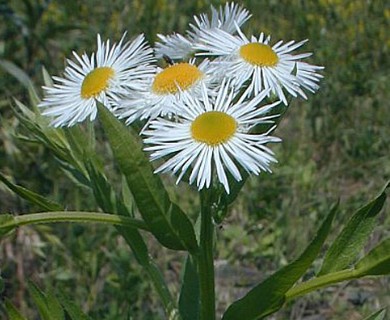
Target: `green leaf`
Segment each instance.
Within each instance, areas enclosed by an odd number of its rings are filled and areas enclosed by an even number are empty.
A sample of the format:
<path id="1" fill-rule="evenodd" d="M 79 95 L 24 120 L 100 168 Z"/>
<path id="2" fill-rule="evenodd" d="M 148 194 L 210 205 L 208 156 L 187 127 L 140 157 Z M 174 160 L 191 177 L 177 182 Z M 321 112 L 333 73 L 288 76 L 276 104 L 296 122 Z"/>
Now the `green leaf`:
<path id="1" fill-rule="evenodd" d="M 384 320 L 386 315 L 386 309 L 381 309 L 374 313 L 364 319 L 365 320 Z"/>
<path id="2" fill-rule="evenodd" d="M 122 181 L 121 197 L 123 205 L 126 209 L 125 211 L 132 217 L 134 217 L 135 209 L 135 205 L 133 197 L 126 181 L 126 178 L 122 175 Z M 117 209 L 120 210 L 120 209 L 121 208 Z"/>
<path id="3" fill-rule="evenodd" d="M 364 257 L 356 264 L 355 269 L 359 276 L 374 275 L 385 275 L 390 274 L 390 237 L 382 242 L 373 249 Z"/>
<path id="4" fill-rule="evenodd" d="M 243 168 L 239 167 L 240 175 L 241 173 L 242 178 L 240 181 L 236 181 L 236 179 L 229 175 L 229 184 L 231 187 L 230 193 L 229 194 L 225 194 L 226 198 L 226 201 L 228 205 L 232 203 L 236 199 L 247 180 L 249 176 L 249 175 Z"/>
<path id="5" fill-rule="evenodd" d="M 176 250 L 187 250 L 194 253 L 197 249 L 197 244 L 192 224 L 188 218 L 180 209 L 177 205 L 171 202 L 167 193 L 158 175 L 153 174 L 153 168 L 143 152 L 136 135 L 129 128 L 125 126 L 106 108 L 102 105 L 98 106 L 100 119 L 111 146 L 114 155 L 120 169 L 126 178 L 129 187 L 133 195 L 138 208 L 143 218 L 150 228 L 152 232 L 159 242 L 168 248 Z"/>
<path id="6" fill-rule="evenodd" d="M 30 98 L 32 103 L 32 108 L 36 109 L 36 104 L 39 99 L 35 88 L 33 83 L 30 78 L 25 71 L 18 67 L 17 65 L 10 61 L 2 59 L 0 59 L 0 67 L 2 68 L 16 79 L 27 89 L 28 89 Z"/>
<path id="7" fill-rule="evenodd" d="M 59 292 L 58 295 L 60 301 L 66 312 L 72 320 L 93 320 L 88 316 L 81 310 L 80 306 L 75 303 L 72 301 L 66 296 L 61 292 Z"/>
<path id="8" fill-rule="evenodd" d="M 126 216 L 133 216 L 128 210 L 126 205 L 122 203 L 117 199 L 115 199 L 114 191 L 104 175 L 100 172 L 91 164 L 87 162 L 86 166 L 90 179 L 90 185 L 94 194 L 96 202 L 103 211 Z M 145 266 L 149 264 L 149 254 L 145 243 L 140 233 L 134 228 L 128 227 L 117 227 L 117 229 L 129 244 L 133 251 L 138 262 L 145 267 Z"/>
<path id="9" fill-rule="evenodd" d="M 1 67 L 7 72 L 17 79 L 26 89 L 29 89 L 33 87 L 33 84 L 30 78 L 26 73 L 26 72 L 21 69 L 15 64 L 13 62 L 1 59 L 0 60 L 0 67 Z"/>
<path id="10" fill-rule="evenodd" d="M 239 170 L 242 177 L 241 181 L 235 181 L 237 180 L 228 173 L 228 182 L 231 190 L 229 194 L 227 194 L 223 187 L 218 189 L 215 201 L 216 205 L 214 216 L 215 222 L 218 224 L 222 223 L 228 212 L 228 206 L 234 202 L 238 196 L 241 190 L 245 184 L 249 176 L 247 172 L 243 168 L 239 167 Z"/>
<path id="11" fill-rule="evenodd" d="M 386 197 L 386 188 L 390 185 L 387 185 L 384 191 L 375 199 L 360 209 L 355 213 L 328 250 L 321 268 L 319 275 L 323 275 L 332 272 L 341 270 L 349 266 L 363 248 L 376 223 L 376 217 L 383 207 Z"/>
<path id="12" fill-rule="evenodd" d="M 86 159 L 95 166 L 99 168 L 103 167 L 102 163 L 95 152 L 95 145 L 96 141 L 93 123 L 88 122 L 83 126 L 75 126 L 68 128 L 64 128 L 64 133 L 70 149 L 74 155 L 75 158 L 85 161 Z"/>
<path id="13" fill-rule="evenodd" d="M 139 231 L 135 228 L 129 227 L 117 226 L 117 230 L 123 237 L 132 250 L 135 257 L 138 262 L 151 279 L 160 297 L 168 315 L 174 313 L 175 309 L 173 304 L 173 300 L 161 274 L 148 251 L 145 241 Z M 86 163 L 86 167 L 90 178 L 90 185 L 93 191 L 98 204 L 104 211 L 114 213 L 123 216 L 134 216 L 126 204 L 113 194 L 113 189 L 103 174 L 90 164 Z"/>
<path id="14" fill-rule="evenodd" d="M 31 119 L 35 119 L 36 117 L 35 113 L 29 108 L 21 102 L 18 100 L 14 98 L 14 102 L 18 108 L 26 118 Z"/>
<path id="15" fill-rule="evenodd" d="M 5 176 L 0 173 L 0 181 L 2 182 L 10 189 L 18 195 L 24 199 L 38 206 L 42 209 L 46 211 L 58 211 L 62 210 L 62 206 L 40 195 L 21 186 L 14 184 L 8 180 Z"/>
<path id="16" fill-rule="evenodd" d="M 96 202 L 103 211 L 109 213 L 117 213 L 116 206 L 115 196 L 114 191 L 104 175 L 91 163 L 88 160 L 85 165 L 87 171 L 89 176 L 89 183 L 95 198 Z"/>
<path id="17" fill-rule="evenodd" d="M 171 315 L 176 313 L 176 311 L 172 296 L 163 278 L 161 273 L 149 253 L 145 243 L 140 233 L 135 229 L 119 227 L 118 226 L 118 230 L 131 248 L 133 252 L 135 257 L 149 277 L 155 288 L 158 293 L 167 315 Z"/>
<path id="18" fill-rule="evenodd" d="M 181 316 L 183 320 L 191 320 L 199 318 L 199 293 L 199 279 L 196 267 L 192 258 L 189 254 L 188 254 L 184 268 L 184 273 L 182 279 L 182 283 L 179 300 L 179 311 Z"/>
<path id="19" fill-rule="evenodd" d="M 9 320 L 27 320 L 26 318 L 22 316 L 13 304 L 7 299 L 5 301 L 5 307 Z"/>
<path id="20" fill-rule="evenodd" d="M 45 294 L 33 283 L 29 281 L 28 285 L 28 289 L 39 311 L 40 317 L 44 320 L 57 320 L 57 318 L 52 318 L 51 313 L 50 307 L 48 306 Z"/>
<path id="21" fill-rule="evenodd" d="M 287 265 L 272 275 L 247 293 L 244 297 L 231 304 L 223 316 L 222 320 L 233 320 L 242 319 L 249 320 L 263 318 L 281 308 L 285 300 L 285 294 L 304 274 L 318 255 L 323 244 L 330 230 L 331 224 L 338 209 L 338 203 L 331 210 L 318 231 L 316 236 L 298 259 Z"/>
<path id="22" fill-rule="evenodd" d="M 175 309 L 173 304 L 173 300 L 161 274 L 150 255 L 145 242 L 141 234 L 136 228 L 117 226 L 117 230 L 123 237 L 132 250 L 135 257 L 138 262 L 149 276 L 155 287 L 160 297 L 168 315 L 174 313 Z M 93 191 L 98 204 L 104 211 L 114 213 L 123 216 L 134 216 L 131 210 L 119 197 L 115 197 L 112 187 L 103 174 L 96 169 L 93 165 L 87 162 L 86 166 L 90 179 L 90 185 Z"/>
<path id="23" fill-rule="evenodd" d="M 65 320 L 65 316 L 64 311 L 60 303 L 54 294 L 53 289 L 51 289 L 47 292 L 46 297 L 46 303 L 51 314 L 50 313 L 51 320 Z"/>
<path id="24" fill-rule="evenodd" d="M 13 108 L 15 115 L 30 134 L 30 141 L 40 143 L 50 150 L 66 173 L 70 173 L 70 177 L 83 184 L 88 184 L 85 180 L 86 172 L 82 164 L 84 157 L 88 157 L 91 147 L 89 142 L 85 142 L 86 139 L 80 139 L 82 133 L 80 129 L 73 128 L 69 129 L 54 128 L 50 126 L 48 118 L 40 115 L 39 110 L 35 113 L 32 112 L 20 102 L 16 100 L 15 101 L 17 108 Z M 80 154 L 79 150 L 83 148 L 89 151 L 82 152 L 83 158 Z M 76 148 L 76 143 L 78 143 L 82 146 Z M 78 135 L 74 133 L 79 133 Z M 79 141 L 84 140 L 84 142 Z"/>
<path id="25" fill-rule="evenodd" d="M 13 215 L 9 214 L 0 214 L 0 239 L 5 236 L 12 232 L 16 226 L 15 223 L 15 219 Z"/>
<path id="26" fill-rule="evenodd" d="M 42 69 L 42 73 L 43 79 L 45 86 L 50 87 L 52 87 L 54 84 L 52 79 L 46 68 L 43 65 Z"/>

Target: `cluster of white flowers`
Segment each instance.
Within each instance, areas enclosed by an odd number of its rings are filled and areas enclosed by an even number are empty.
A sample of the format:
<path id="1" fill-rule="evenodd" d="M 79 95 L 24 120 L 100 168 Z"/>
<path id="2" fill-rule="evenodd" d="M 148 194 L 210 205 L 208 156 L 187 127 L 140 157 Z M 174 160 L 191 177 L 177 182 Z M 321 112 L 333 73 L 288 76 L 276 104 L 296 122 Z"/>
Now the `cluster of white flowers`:
<path id="1" fill-rule="evenodd" d="M 262 33 L 258 36 L 247 37 L 240 28 L 251 16 L 247 10 L 234 3 L 228 3 L 218 9 L 211 7 L 211 17 L 205 14 L 195 17 L 186 34 L 158 35 L 159 41 L 152 50 L 141 35 L 126 43 L 123 37 L 118 44 L 110 45 L 109 41 L 104 43 L 98 34 L 96 54 L 90 56 L 73 54 L 77 62 L 69 60 L 63 77 L 53 77 L 54 86 L 44 88 L 46 94 L 40 105 L 43 109 L 43 114 L 53 118 L 52 125 L 56 127 L 74 125 L 87 119 L 94 120 L 97 114 L 96 100 L 101 102 L 119 118 L 124 119 L 128 125 L 135 121 L 146 121 L 141 133 L 147 146 L 145 150 L 151 153 L 151 161 L 162 158 L 166 160 L 155 172 L 171 172 L 177 176 L 179 182 L 189 170 L 189 183 L 196 182 L 198 189 L 209 188 L 215 176 L 229 193 L 228 174 L 238 181 L 242 179 L 240 168 L 257 175 L 262 171 L 270 171 L 270 164 L 276 161 L 272 152 L 266 145 L 281 140 L 270 135 L 272 130 L 273 108 L 280 103 L 288 104 L 288 96 L 306 98 L 304 90 L 315 92 L 322 77 L 318 72 L 323 68 L 301 61 L 312 54 L 308 53 L 291 54 L 307 41 L 279 41 L 271 46 L 271 38 Z M 253 129 L 263 123 L 271 123 L 269 131 L 260 133 Z M 167 61 L 168 66 L 161 68 L 156 64 L 161 57 Z"/>

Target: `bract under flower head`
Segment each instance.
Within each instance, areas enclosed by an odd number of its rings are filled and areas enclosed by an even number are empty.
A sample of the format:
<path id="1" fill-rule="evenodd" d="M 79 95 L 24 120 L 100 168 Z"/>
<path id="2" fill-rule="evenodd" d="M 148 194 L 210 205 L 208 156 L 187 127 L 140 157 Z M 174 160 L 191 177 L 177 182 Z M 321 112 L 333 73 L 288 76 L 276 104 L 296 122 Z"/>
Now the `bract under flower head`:
<path id="1" fill-rule="evenodd" d="M 140 89 L 138 81 L 153 76 L 155 68 L 151 63 L 154 59 L 151 50 L 144 40 L 144 36 L 140 35 L 130 42 L 124 43 L 125 34 L 119 43 L 111 45 L 108 39 L 104 44 L 98 34 L 97 39 L 97 51 L 89 57 L 86 53 L 80 56 L 73 51 L 77 63 L 71 60 L 67 60 L 68 65 L 65 69 L 63 77 L 53 77 L 54 83 L 53 87 L 44 87 L 45 95 L 39 107 L 44 108 L 43 114 L 53 117 L 52 125 L 56 127 L 63 126 L 71 126 L 88 118 L 91 121 L 95 119 L 97 114 L 96 101 L 101 103 L 111 110 L 115 109 L 118 105 L 119 96 Z"/>

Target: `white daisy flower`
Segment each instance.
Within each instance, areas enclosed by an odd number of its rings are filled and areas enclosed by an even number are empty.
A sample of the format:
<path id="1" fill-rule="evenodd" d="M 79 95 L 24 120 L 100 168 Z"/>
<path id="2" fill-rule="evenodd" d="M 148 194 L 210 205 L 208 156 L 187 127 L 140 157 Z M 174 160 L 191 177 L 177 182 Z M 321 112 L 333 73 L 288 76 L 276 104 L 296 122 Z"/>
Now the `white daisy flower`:
<path id="1" fill-rule="evenodd" d="M 203 51 L 198 55 L 210 55 L 220 57 L 212 64 L 222 72 L 238 86 L 248 83 L 247 94 L 254 95 L 264 90 L 270 89 L 270 95 L 277 95 L 287 106 L 287 100 L 284 90 L 295 97 L 299 96 L 307 98 L 301 87 L 311 90 L 315 90 L 317 79 L 322 77 L 315 72 L 322 67 L 311 66 L 307 63 L 304 63 L 299 60 L 309 57 L 312 53 L 304 53 L 292 55 L 291 52 L 302 46 L 307 40 L 296 43 L 292 41 L 283 44 L 283 40 L 278 42 L 272 46 L 270 44 L 270 36 L 266 36 L 262 32 L 258 38 L 252 36 L 250 40 L 245 36 L 237 26 L 238 35 L 232 35 L 222 30 L 216 29 L 202 31 L 199 44 L 195 47 Z M 300 71 L 294 72 L 299 67 Z"/>
<path id="2" fill-rule="evenodd" d="M 191 31 L 188 31 L 186 36 L 176 33 L 167 36 L 158 34 L 160 41 L 155 44 L 155 52 L 157 59 L 167 55 L 172 59 L 179 60 L 186 59 L 192 56 L 195 52 L 195 44 L 199 41 L 199 36 L 202 30 L 208 30 L 216 28 L 223 30 L 229 33 L 236 33 L 236 29 L 235 25 L 242 26 L 251 16 L 249 11 L 233 2 L 229 3 L 226 3 L 224 7 L 220 6 L 218 11 L 215 7 L 211 6 L 211 18 L 206 14 L 204 13 L 194 17 L 195 24 L 190 24 Z"/>
<path id="3" fill-rule="evenodd" d="M 64 73 L 64 77 L 53 77 L 54 83 L 53 87 L 43 87 L 45 96 L 39 107 L 45 108 L 42 114 L 53 117 L 52 125 L 56 127 L 63 126 L 71 126 L 88 118 L 91 122 L 96 118 L 97 112 L 96 100 L 100 102 L 110 110 L 114 110 L 118 104 L 119 96 L 130 90 L 139 90 L 139 81 L 153 75 L 156 68 L 150 63 L 154 61 L 152 49 L 145 43 L 143 35 L 139 35 L 131 42 L 123 43 L 125 34 L 119 43 L 111 46 L 109 40 L 103 43 L 99 34 L 97 40 L 97 51 L 89 58 L 86 53 L 80 56 L 72 52 L 78 63 L 68 59 Z"/>
<path id="4" fill-rule="evenodd" d="M 149 78 L 144 81 L 142 86 L 135 95 L 128 96 L 123 98 L 116 113 L 121 118 L 126 118 L 127 125 L 138 119 L 143 120 L 147 118 L 153 119 L 159 116 L 170 116 L 175 114 L 179 111 L 174 103 L 181 99 L 183 92 L 187 92 L 195 97 L 201 97 L 201 85 L 205 84 L 210 87 L 214 82 L 213 74 L 209 72 L 209 62 L 206 58 L 197 67 L 193 58 L 190 62 L 177 63 L 169 66 L 163 69 L 159 68 L 153 78 Z"/>
<path id="5" fill-rule="evenodd" d="M 280 141 L 280 139 L 269 135 L 273 128 L 267 132 L 260 134 L 251 133 L 251 129 L 262 123 L 272 123 L 273 116 L 266 115 L 278 102 L 262 107 L 258 107 L 267 94 L 267 90 L 248 100 L 238 96 L 228 83 L 223 81 L 216 98 L 210 98 L 204 85 L 202 87 L 203 99 L 195 99 L 190 95 L 184 92 L 183 99 L 178 104 L 183 110 L 180 121 L 176 122 L 160 118 L 153 120 L 143 133 L 146 137 L 144 143 L 150 145 L 144 149 L 151 152 L 151 161 L 162 158 L 170 158 L 154 172 L 164 172 L 171 171 L 178 174 L 177 184 L 185 173 L 190 169 L 189 184 L 195 182 L 199 190 L 205 187 L 209 189 L 214 173 L 228 194 L 230 190 L 226 170 L 239 182 L 242 178 L 238 166 L 242 167 L 248 172 L 256 175 L 263 171 L 270 171 L 270 164 L 276 161 L 271 150 L 265 144 Z"/>

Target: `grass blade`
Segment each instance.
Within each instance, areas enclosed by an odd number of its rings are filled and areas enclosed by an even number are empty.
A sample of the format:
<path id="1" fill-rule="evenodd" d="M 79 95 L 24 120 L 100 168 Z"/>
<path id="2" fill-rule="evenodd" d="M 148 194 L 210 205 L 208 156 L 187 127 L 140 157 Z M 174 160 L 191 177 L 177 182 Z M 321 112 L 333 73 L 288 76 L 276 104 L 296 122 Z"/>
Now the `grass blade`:
<path id="1" fill-rule="evenodd" d="M 374 313 L 362 320 L 384 320 L 386 315 L 386 309 L 381 309 Z"/>
<path id="2" fill-rule="evenodd" d="M 27 320 L 26 318 L 22 316 L 13 304 L 7 299 L 5 301 L 5 307 L 9 320 Z"/>
<path id="3" fill-rule="evenodd" d="M 83 312 L 79 306 L 62 293 L 60 292 L 58 295 L 62 306 L 63 306 L 66 312 L 72 320 L 93 320 Z"/>
<path id="4" fill-rule="evenodd" d="M 37 307 L 42 320 L 53 320 L 55 319 L 51 317 L 51 311 L 48 306 L 45 294 L 33 283 L 29 281 L 28 286 L 28 290 L 34 301 Z"/>
<path id="5" fill-rule="evenodd" d="M 46 297 L 46 303 L 49 309 L 51 314 L 50 316 L 52 320 L 65 320 L 65 315 L 62 306 L 57 298 L 54 294 L 53 289 L 51 289 L 47 292 Z"/>

